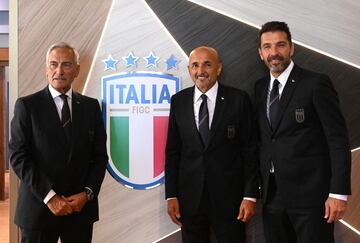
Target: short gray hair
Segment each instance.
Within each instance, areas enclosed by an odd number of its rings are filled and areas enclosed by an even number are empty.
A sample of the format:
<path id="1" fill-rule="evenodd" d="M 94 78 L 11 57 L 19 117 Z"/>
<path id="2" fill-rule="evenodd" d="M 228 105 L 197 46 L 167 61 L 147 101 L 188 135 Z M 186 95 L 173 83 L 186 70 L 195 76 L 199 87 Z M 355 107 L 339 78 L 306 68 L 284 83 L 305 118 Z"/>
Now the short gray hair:
<path id="1" fill-rule="evenodd" d="M 78 51 L 67 43 L 65 42 L 59 42 L 52 44 L 49 48 L 46 54 L 46 62 L 48 65 L 49 56 L 52 50 L 56 49 L 57 48 L 64 48 L 72 50 L 74 54 L 75 58 L 76 64 L 79 65 L 79 55 Z"/>

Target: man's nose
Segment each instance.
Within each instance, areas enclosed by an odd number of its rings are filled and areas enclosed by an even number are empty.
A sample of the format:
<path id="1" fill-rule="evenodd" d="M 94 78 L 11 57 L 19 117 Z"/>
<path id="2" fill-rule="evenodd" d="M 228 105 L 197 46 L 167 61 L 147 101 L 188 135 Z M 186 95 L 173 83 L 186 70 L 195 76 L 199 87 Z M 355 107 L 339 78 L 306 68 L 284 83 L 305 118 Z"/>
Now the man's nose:
<path id="1" fill-rule="evenodd" d="M 199 70 L 198 68 L 199 73 L 204 73 L 205 69 L 205 65 L 199 65 Z"/>
<path id="2" fill-rule="evenodd" d="M 276 46 L 272 46 L 270 49 L 270 53 L 271 55 L 275 55 L 278 54 L 278 48 Z"/>
<path id="3" fill-rule="evenodd" d="M 58 65 L 56 68 L 56 72 L 59 74 L 63 74 L 64 72 L 62 65 Z"/>

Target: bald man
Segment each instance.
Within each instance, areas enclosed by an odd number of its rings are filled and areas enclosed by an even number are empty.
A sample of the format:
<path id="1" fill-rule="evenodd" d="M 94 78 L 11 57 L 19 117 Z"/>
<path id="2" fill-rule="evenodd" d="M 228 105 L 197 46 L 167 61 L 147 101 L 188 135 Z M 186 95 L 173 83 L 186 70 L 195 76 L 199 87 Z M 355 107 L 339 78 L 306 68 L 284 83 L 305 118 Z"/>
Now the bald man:
<path id="1" fill-rule="evenodd" d="M 256 152 L 256 144 L 254 140 L 253 121 L 250 101 L 247 94 L 240 90 L 222 85 L 217 81 L 222 69 L 218 52 L 214 48 L 202 46 L 195 49 L 190 53 L 188 71 L 195 85 L 179 92 L 172 97 L 166 149 L 165 179 L 166 197 L 168 204 L 168 213 L 173 222 L 181 226 L 183 242 L 210 242 L 210 231 L 214 232 L 218 243 L 233 242 L 245 242 L 245 234 L 244 223 L 248 221 L 255 212 L 256 199 L 258 190 L 257 183 L 258 162 Z"/>

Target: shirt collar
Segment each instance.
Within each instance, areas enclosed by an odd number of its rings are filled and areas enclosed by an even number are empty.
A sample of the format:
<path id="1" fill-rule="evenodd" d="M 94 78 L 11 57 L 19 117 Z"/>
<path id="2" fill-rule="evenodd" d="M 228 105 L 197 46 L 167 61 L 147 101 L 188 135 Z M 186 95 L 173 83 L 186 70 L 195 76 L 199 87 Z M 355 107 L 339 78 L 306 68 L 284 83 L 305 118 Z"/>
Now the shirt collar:
<path id="1" fill-rule="evenodd" d="M 279 76 L 280 77 L 275 78 L 270 72 L 270 76 L 271 78 L 270 83 L 270 87 L 272 87 L 273 82 L 276 78 L 277 79 L 281 85 L 281 87 L 284 87 L 287 81 L 294 66 L 294 64 L 292 60 L 288 66 Z"/>
<path id="2" fill-rule="evenodd" d="M 217 94 L 218 88 L 218 81 L 216 81 L 214 85 L 205 93 L 207 97 L 207 99 L 211 101 L 211 102 L 215 102 Z M 200 96 L 203 94 L 196 86 L 195 84 L 194 102 L 196 103 L 200 98 L 201 100 Z"/>
<path id="3" fill-rule="evenodd" d="M 53 99 L 61 95 L 62 93 L 59 92 L 55 89 L 49 84 L 48 87 L 50 92 Z M 65 93 L 71 100 L 72 98 L 72 88 L 71 88 Z"/>

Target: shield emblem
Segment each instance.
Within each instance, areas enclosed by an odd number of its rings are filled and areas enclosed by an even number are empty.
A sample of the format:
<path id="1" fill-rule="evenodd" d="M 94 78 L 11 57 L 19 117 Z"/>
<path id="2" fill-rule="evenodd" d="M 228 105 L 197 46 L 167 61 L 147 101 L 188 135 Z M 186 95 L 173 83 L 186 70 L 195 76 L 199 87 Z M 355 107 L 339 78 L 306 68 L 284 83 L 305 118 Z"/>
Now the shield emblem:
<path id="1" fill-rule="evenodd" d="M 228 139 L 233 139 L 235 136 L 235 126 L 231 125 L 230 124 L 227 128 L 227 135 Z"/>
<path id="2" fill-rule="evenodd" d="M 301 123 L 304 122 L 305 118 L 305 113 L 303 108 L 298 108 L 300 109 L 296 109 L 295 112 L 295 119 L 297 123 Z"/>
<path id="3" fill-rule="evenodd" d="M 103 116 L 107 134 L 108 134 L 107 146 L 109 157 L 107 169 L 112 176 L 118 181 L 127 187 L 135 189 L 149 189 L 161 185 L 164 181 L 165 148 L 171 96 L 179 91 L 180 85 L 179 78 L 168 74 L 149 72 L 134 72 L 130 73 L 120 73 L 102 77 L 103 111 Z"/>

